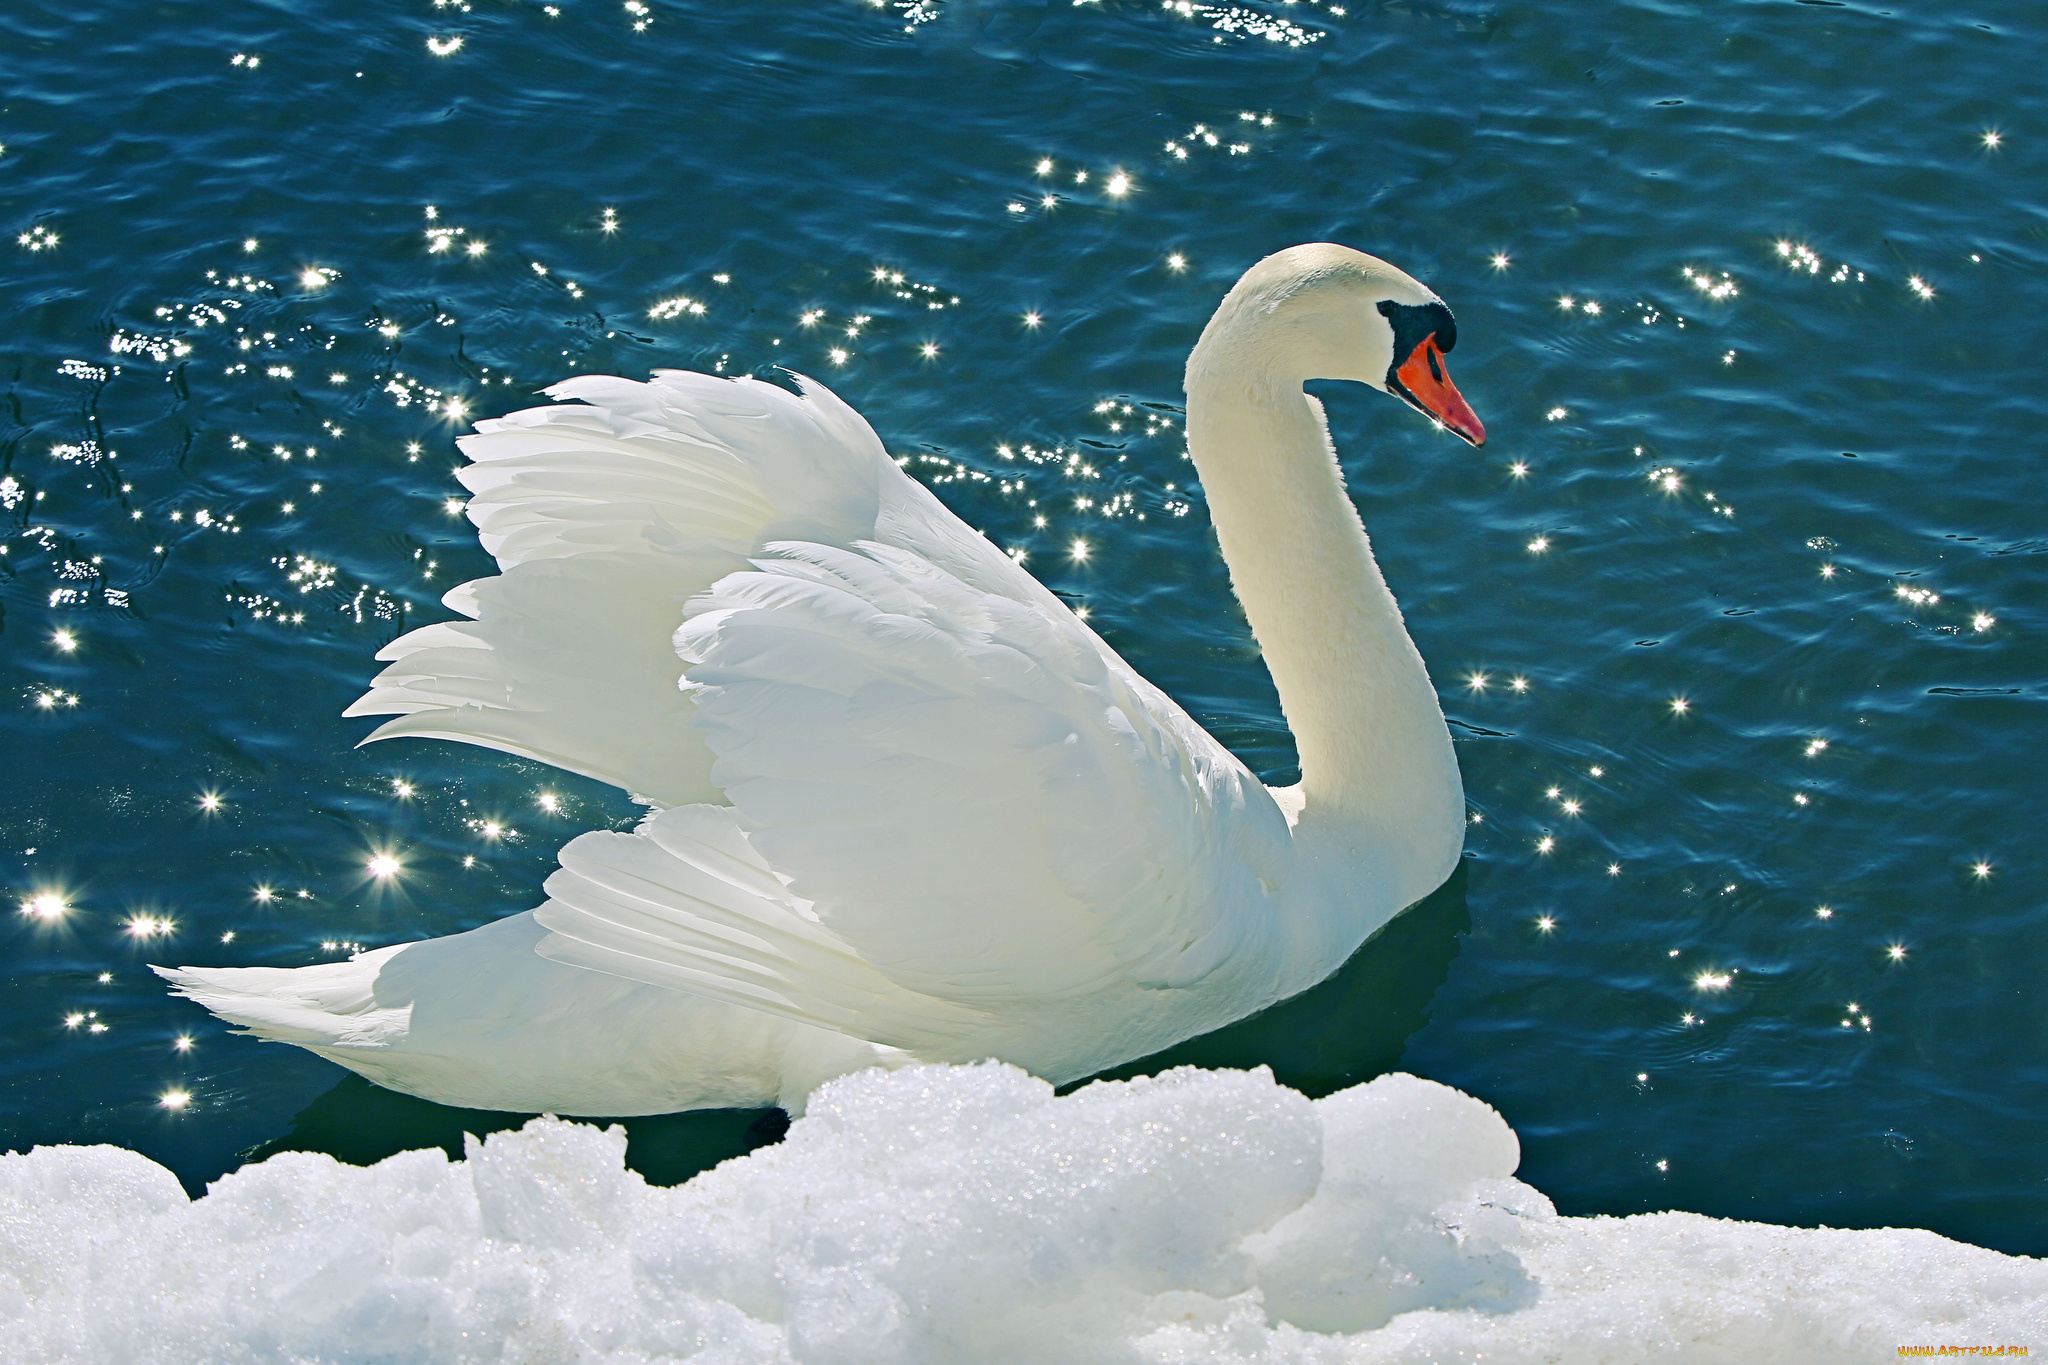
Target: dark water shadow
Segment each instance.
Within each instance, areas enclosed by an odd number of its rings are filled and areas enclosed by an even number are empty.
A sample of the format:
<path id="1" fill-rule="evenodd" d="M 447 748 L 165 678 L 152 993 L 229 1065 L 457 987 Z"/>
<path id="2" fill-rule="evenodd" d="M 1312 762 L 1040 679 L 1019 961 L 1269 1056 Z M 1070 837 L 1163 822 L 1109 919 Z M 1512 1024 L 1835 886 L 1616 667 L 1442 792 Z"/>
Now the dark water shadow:
<path id="1" fill-rule="evenodd" d="M 1466 864 L 1462 861 L 1447 882 L 1364 943 L 1338 971 L 1311 989 L 1242 1020 L 1062 1088 L 1063 1093 L 1095 1080 L 1122 1080 L 1185 1065 L 1213 1069 L 1247 1069 L 1267 1064 L 1280 1083 L 1317 1098 L 1396 1070 L 1410 1038 L 1427 1022 L 1429 1002 L 1447 977 L 1461 937 L 1470 931 Z"/>
<path id="2" fill-rule="evenodd" d="M 403 1151 L 437 1146 L 458 1160 L 463 1154 L 464 1134 L 481 1136 L 519 1128 L 536 1115 L 450 1107 L 380 1087 L 351 1072 L 295 1116 L 290 1132 L 246 1150 L 241 1159 L 251 1163 L 283 1151 L 321 1152 L 352 1165 L 370 1165 Z M 675 1185 L 730 1158 L 781 1140 L 790 1121 L 780 1108 L 700 1110 L 674 1114 L 615 1118 L 574 1116 L 600 1126 L 624 1125 L 628 1140 L 626 1163 L 653 1185 Z"/>
<path id="3" fill-rule="evenodd" d="M 1470 923 L 1463 863 L 1444 886 L 1392 922 L 1365 944 L 1331 977 L 1308 991 L 1233 1024 L 1063 1088 L 1063 1093 L 1095 1080 L 1127 1079 L 1185 1065 L 1216 1069 L 1270 1066 L 1279 1082 L 1316 1098 L 1395 1070 L 1410 1038 L 1427 1022 L 1429 1002 L 1446 977 Z M 250 1163 L 284 1151 L 323 1152 L 351 1165 L 369 1165 L 406 1150 L 436 1146 L 460 1159 L 464 1134 L 482 1135 L 519 1128 L 535 1115 L 450 1107 L 388 1090 L 351 1073 L 296 1115 L 290 1131 L 242 1153 Z M 615 1119 L 577 1116 L 580 1121 L 623 1124 L 628 1136 L 626 1164 L 654 1185 L 674 1185 L 733 1157 L 781 1140 L 790 1121 L 780 1108 L 707 1110 Z"/>

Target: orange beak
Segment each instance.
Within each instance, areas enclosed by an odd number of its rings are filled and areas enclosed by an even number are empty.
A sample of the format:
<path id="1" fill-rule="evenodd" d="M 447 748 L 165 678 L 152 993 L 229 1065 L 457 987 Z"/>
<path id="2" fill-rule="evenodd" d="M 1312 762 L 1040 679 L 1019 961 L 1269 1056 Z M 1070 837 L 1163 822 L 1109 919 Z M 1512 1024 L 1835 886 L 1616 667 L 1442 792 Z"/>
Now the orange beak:
<path id="1" fill-rule="evenodd" d="M 1395 371 L 1394 391 L 1402 398 L 1475 447 L 1483 446 L 1486 438 L 1483 426 L 1448 376 L 1443 356 L 1433 334 L 1424 339 Z"/>

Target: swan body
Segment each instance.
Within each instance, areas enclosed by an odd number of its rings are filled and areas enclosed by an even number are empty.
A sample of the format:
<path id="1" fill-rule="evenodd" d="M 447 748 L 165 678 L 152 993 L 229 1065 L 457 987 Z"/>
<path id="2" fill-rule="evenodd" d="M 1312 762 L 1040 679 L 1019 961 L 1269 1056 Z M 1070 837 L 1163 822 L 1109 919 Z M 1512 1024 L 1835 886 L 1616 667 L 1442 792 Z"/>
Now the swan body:
<path id="1" fill-rule="evenodd" d="M 659 371 L 651 382 L 580 376 L 547 391 L 567 404 L 482 422 L 463 442 L 469 515 L 502 571 L 446 595 L 462 619 L 410 631 L 377 655 L 389 665 L 348 715 L 392 715 L 368 738 L 414 735 L 486 745 L 619 785 L 654 808 L 632 833 L 588 832 L 565 845 L 541 907 L 464 933 L 302 968 L 158 968 L 180 992 L 260 1037 L 303 1046 L 389 1087 L 462 1107 L 615 1115 L 802 1102 L 824 1079 L 869 1065 L 1002 1058 L 1064 1083 L 1247 1015 L 1322 980 L 1375 930 L 1448 877 L 1462 848 L 1463 796 L 1437 697 L 1373 558 L 1306 377 L 1352 378 L 1394 392 L 1475 444 L 1484 434 L 1440 367 L 1456 331 L 1435 295 L 1383 261 L 1324 243 L 1267 257 L 1229 292 L 1189 360 L 1187 435 L 1234 585 L 1272 672 L 1301 755 L 1302 783 L 1271 790 L 1035 580 L 901 471 L 864 420 L 824 388 Z"/>

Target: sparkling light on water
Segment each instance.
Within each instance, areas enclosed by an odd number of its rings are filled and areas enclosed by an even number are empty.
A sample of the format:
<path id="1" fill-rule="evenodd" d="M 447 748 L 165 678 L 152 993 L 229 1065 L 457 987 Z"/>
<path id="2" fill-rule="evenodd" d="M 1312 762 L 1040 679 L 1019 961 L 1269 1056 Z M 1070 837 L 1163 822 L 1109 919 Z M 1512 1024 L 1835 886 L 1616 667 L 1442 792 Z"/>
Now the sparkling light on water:
<path id="1" fill-rule="evenodd" d="M 33 896 L 21 904 L 20 913 L 50 924 L 63 918 L 70 908 L 61 895 L 51 892 L 44 892 Z"/>

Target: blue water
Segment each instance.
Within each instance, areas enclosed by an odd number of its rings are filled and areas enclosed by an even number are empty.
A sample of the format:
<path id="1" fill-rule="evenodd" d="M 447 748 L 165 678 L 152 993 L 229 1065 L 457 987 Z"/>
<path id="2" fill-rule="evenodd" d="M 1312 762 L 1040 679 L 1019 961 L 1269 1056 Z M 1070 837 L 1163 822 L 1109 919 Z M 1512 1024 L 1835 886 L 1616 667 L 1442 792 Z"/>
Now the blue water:
<path id="1" fill-rule="evenodd" d="M 262 1151 L 307 1146 L 357 1161 L 509 1122 L 382 1093 L 299 1050 L 240 1039 L 161 988 L 146 962 L 297 966 L 530 908 L 561 842 L 636 814 L 619 792 L 485 751 L 406 740 L 354 750 L 370 723 L 338 717 L 375 671 L 373 652 L 489 565 L 450 500 L 456 431 L 570 373 L 795 366 L 834 384 L 962 517 L 1008 546 L 1266 777 L 1291 781 L 1292 746 L 1219 562 L 1174 420 L 1182 359 L 1218 296 L 1253 259 L 1297 240 L 1343 240 L 1426 279 L 1459 314 L 1455 375 L 1493 439 L 1472 453 L 1374 393 L 1321 385 L 1359 504 L 1452 720 L 1473 814 L 1465 871 L 1311 995 L 1169 1058 L 1273 1068 L 1317 1093 L 1398 1065 L 1495 1104 L 1523 1136 L 1524 1176 L 1573 1213 L 1682 1209 L 1797 1224 L 1916 1225 L 2009 1251 L 2048 1252 L 2048 917 L 2038 825 L 2048 568 L 2042 451 L 2048 18 L 2019 0 L 1889 9 L 1816 0 L 1592 5 L 964 0 L 796 3 L 425 0 L 212 7 L 18 0 L 0 10 L 0 383 L 0 876 L 13 900 L 65 912 L 6 915 L 0 1145 L 116 1141 L 170 1164 L 192 1188 Z M 666 1180 L 774 1136 L 773 1115 L 723 1113 L 636 1122 L 631 1160 Z M 405 865 L 394 883 L 364 873 L 380 851 Z"/>

